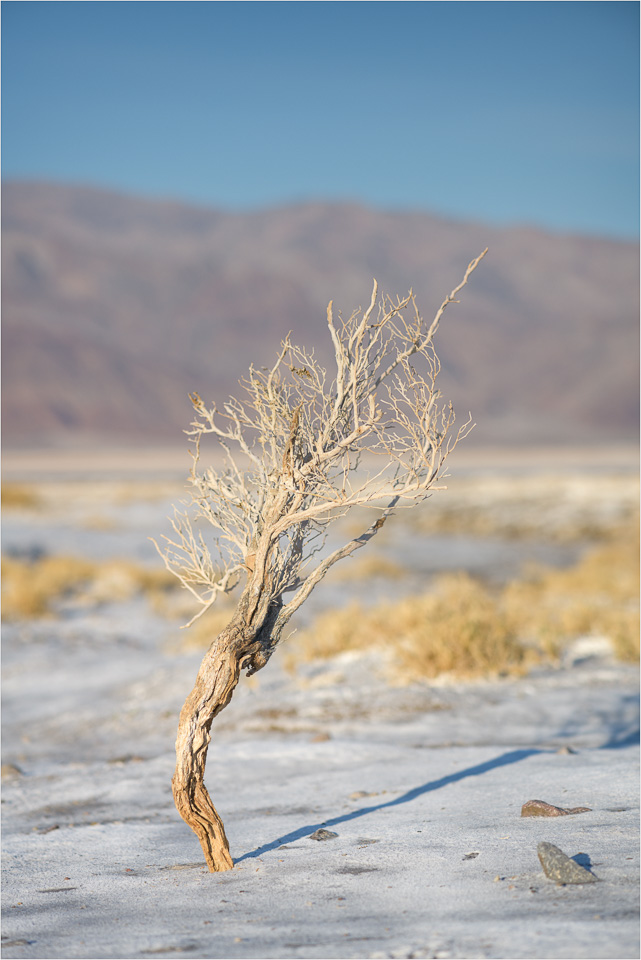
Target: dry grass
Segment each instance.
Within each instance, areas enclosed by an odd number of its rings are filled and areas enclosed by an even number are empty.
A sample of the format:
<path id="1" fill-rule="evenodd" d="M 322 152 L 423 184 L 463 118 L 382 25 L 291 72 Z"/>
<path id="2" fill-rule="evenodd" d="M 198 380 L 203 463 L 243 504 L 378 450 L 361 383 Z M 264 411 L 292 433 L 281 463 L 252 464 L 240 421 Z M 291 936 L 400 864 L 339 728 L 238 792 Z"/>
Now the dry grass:
<path id="1" fill-rule="evenodd" d="M 43 558 L 33 563 L 10 558 L 2 558 L 2 620 L 30 619 L 43 616 L 51 612 L 54 602 L 71 594 L 89 582 L 94 573 L 94 564 L 74 557 L 62 556 Z"/>
<path id="2" fill-rule="evenodd" d="M 529 576 L 508 586 L 503 594 L 502 603 L 506 613 L 521 635 L 532 640 L 552 654 L 559 654 L 570 639 L 585 635 L 605 636 L 612 642 L 618 658 L 629 661 L 639 660 L 639 539 L 637 529 L 623 533 L 615 540 L 587 552 L 579 563 L 570 569 L 533 568 Z"/>
<path id="3" fill-rule="evenodd" d="M 589 552 L 575 567 L 567 570 L 540 568 L 500 590 L 492 590 L 465 574 L 445 576 L 437 581 L 434 592 L 368 608 L 354 604 L 345 609 L 327 612 L 293 641 L 287 659 L 289 667 L 302 660 L 333 657 L 348 650 L 377 650 L 396 677 L 408 679 L 433 678 L 444 673 L 463 678 L 520 674 L 536 663 L 555 661 L 570 642 L 583 635 L 607 636 L 620 659 L 633 660 L 639 658 L 639 619 L 638 596 L 639 566 L 638 539 L 628 534 Z"/>
<path id="4" fill-rule="evenodd" d="M 185 497 L 185 482 L 144 481 L 90 480 L 85 482 L 63 479 L 57 481 L 19 482 L 6 482 L 2 484 L 2 510 L 38 510 L 41 516 L 71 519 L 95 530 L 112 528 L 120 523 L 119 513 L 125 508 L 164 502 L 169 504 Z"/>
<path id="5" fill-rule="evenodd" d="M 98 563 L 70 556 L 47 556 L 32 563 L 9 557 L 2 557 L 2 620 L 13 620 L 35 618 L 55 613 L 56 607 L 62 600 L 71 598 L 89 604 L 95 604 L 126 600 L 142 592 L 152 600 L 179 587 L 175 578 L 164 569 L 148 569 L 127 561 L 115 560 Z"/>
<path id="6" fill-rule="evenodd" d="M 508 620 L 499 608 L 496 600 L 481 584 L 465 574 L 443 576 L 438 581 L 434 593 L 406 598 L 396 603 L 385 603 L 366 610 L 356 603 L 343 610 L 328 612 L 317 619 L 312 628 L 298 636 L 294 650 L 290 651 L 289 662 L 331 657 L 349 650 L 379 650 L 395 678 L 433 678 L 442 674 L 468 677 L 524 672 L 530 664 L 539 659 L 535 651 L 520 643 Z"/>
<path id="7" fill-rule="evenodd" d="M 41 498 L 33 487 L 26 485 L 11 483 L 4 483 L 1 487 L 1 502 L 3 510 L 33 510 L 38 509 L 41 505 Z"/>

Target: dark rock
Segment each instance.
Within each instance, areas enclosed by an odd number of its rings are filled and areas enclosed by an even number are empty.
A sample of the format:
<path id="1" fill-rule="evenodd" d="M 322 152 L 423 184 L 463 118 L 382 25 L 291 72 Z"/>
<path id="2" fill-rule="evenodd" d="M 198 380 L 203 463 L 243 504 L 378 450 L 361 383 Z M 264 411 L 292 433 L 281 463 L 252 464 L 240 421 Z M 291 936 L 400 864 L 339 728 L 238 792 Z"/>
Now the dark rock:
<path id="1" fill-rule="evenodd" d="M 585 812 L 590 812 L 591 808 L 586 807 L 564 808 L 559 807 L 540 800 L 531 800 L 523 804 L 521 811 L 521 817 L 552 817 L 563 816 Z"/>
<path id="2" fill-rule="evenodd" d="M 309 838 L 319 841 L 323 841 L 332 839 L 337 837 L 338 834 L 323 828 L 319 829 L 309 836 Z"/>
<path id="3" fill-rule="evenodd" d="M 556 846 L 548 842 L 543 841 L 538 844 L 537 853 L 546 876 L 558 884 L 582 884 L 596 882 L 598 878 L 565 854 Z"/>

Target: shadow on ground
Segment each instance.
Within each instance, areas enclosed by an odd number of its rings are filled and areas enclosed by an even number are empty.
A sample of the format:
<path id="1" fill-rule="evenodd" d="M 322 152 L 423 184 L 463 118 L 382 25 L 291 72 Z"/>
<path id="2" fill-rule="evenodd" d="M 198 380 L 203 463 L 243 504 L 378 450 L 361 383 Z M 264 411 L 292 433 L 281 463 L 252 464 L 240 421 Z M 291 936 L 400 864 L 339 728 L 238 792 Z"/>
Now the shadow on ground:
<path id="1" fill-rule="evenodd" d="M 414 788 L 397 798 L 381 803 L 360 808 L 347 814 L 318 823 L 304 826 L 242 855 L 233 862 L 237 864 L 244 860 L 260 856 L 287 843 L 292 843 L 315 832 L 318 828 L 326 828 L 360 818 L 383 809 L 407 803 L 427 793 L 435 791 L 449 784 L 474 776 L 480 776 L 500 767 L 519 762 L 544 751 L 537 749 L 521 749 L 507 752 L 493 759 L 457 772 Z"/>

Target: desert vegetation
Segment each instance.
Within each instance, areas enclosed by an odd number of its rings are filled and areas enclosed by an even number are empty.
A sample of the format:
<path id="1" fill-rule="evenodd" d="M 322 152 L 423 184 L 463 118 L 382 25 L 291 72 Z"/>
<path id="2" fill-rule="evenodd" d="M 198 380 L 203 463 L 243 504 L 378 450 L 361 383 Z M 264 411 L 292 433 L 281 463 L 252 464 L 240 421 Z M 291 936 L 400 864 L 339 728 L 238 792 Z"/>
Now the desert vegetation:
<path id="1" fill-rule="evenodd" d="M 519 675 L 536 664 L 556 664 L 573 641 L 583 636 L 603 637 L 610 642 L 613 654 L 628 662 L 639 658 L 639 545 L 634 526 L 608 541 L 587 551 L 578 563 L 566 569 L 533 566 L 526 574 L 502 586 L 490 585 L 464 573 L 439 576 L 433 588 L 425 593 L 367 607 L 357 604 L 320 614 L 310 627 L 293 638 L 287 649 L 286 662 L 290 669 L 307 660 L 334 657 L 350 651 L 378 651 L 389 678 L 403 682 L 434 678 L 446 674 L 456 678 Z"/>
<path id="2" fill-rule="evenodd" d="M 2 483 L 0 496 L 3 510 L 36 510 L 41 504 L 40 498 L 34 487 L 30 485 L 14 483 Z"/>
<path id="3" fill-rule="evenodd" d="M 349 317 L 335 316 L 331 300 L 326 313 L 335 364 L 329 373 L 309 351 L 285 339 L 273 367 L 249 370 L 240 399 L 233 397 L 220 409 L 208 406 L 197 393 L 191 396 L 196 414 L 190 433 L 194 443 L 191 510 L 176 511 L 173 533 L 159 550 L 169 568 L 202 607 L 196 620 L 221 596 L 243 583 L 242 592 L 229 624 L 213 639 L 181 713 L 176 744 L 177 762 L 172 784 L 177 810 L 198 836 L 210 871 L 228 870 L 233 866 L 225 831 L 203 782 L 212 719 L 228 704 L 244 668 L 249 677 L 267 665 L 289 621 L 330 569 L 373 539 L 393 512 L 422 502 L 444 477 L 447 457 L 472 426 L 470 420 L 456 429 L 452 404 L 443 401 L 436 383 L 440 368 L 433 341 L 441 320 L 487 251 L 470 263 L 460 284 L 445 298 L 430 325 L 424 323 L 412 292 L 396 300 L 380 295 L 375 281 L 368 307 L 355 309 Z M 357 507 L 367 508 L 374 517 L 358 534 L 329 552 L 324 552 L 328 527 Z M 199 471 L 201 444 L 208 436 L 216 439 L 227 455 L 225 469 Z M 213 554 L 197 521 L 204 521 L 213 527 L 215 550 Z"/>
<path id="4" fill-rule="evenodd" d="M 510 583 L 502 593 L 500 605 L 523 639 L 558 657 L 570 641 L 582 636 L 604 637 L 612 643 L 613 651 L 621 660 L 633 661 L 639 659 L 639 545 L 638 522 L 618 531 L 608 542 L 590 548 L 577 564 L 567 570 L 533 567 L 526 578 Z"/>
<path id="5" fill-rule="evenodd" d="M 148 568 L 128 560 L 93 561 L 75 556 L 59 555 L 46 555 L 31 560 L 9 556 L 2 557 L 2 619 L 7 621 L 57 615 L 61 603 L 68 601 L 87 605 L 125 600 L 142 593 L 156 604 L 167 603 L 166 593 L 177 592 L 175 580 L 163 569 Z"/>
<path id="6" fill-rule="evenodd" d="M 532 537 L 527 512 L 536 512 L 547 538 L 581 544 L 579 561 L 566 568 L 532 565 L 505 583 L 458 574 L 441 575 L 434 586 L 396 601 L 368 605 L 353 603 L 327 610 L 288 639 L 283 660 L 290 669 L 316 658 L 331 658 L 345 652 L 377 648 L 388 676 L 400 681 L 420 680 L 448 673 L 455 677 L 519 674 L 536 663 L 555 664 L 573 640 L 581 636 L 607 637 L 619 659 L 633 661 L 639 656 L 638 607 L 638 481 L 634 476 L 606 478 L 611 497 L 605 505 L 596 496 L 602 482 L 546 477 L 536 480 L 512 479 L 506 487 L 498 477 L 477 479 L 484 498 L 474 493 L 475 481 L 457 479 L 444 498 L 436 498 L 412 514 L 415 519 L 406 537 L 473 531 L 476 537 Z M 61 616 L 69 606 L 86 607 L 145 596 L 154 612 L 166 619 L 172 647 L 204 649 L 231 619 L 239 593 L 238 588 L 220 600 L 186 632 L 176 628 L 192 614 L 192 597 L 167 570 L 122 559 L 94 560 L 68 554 L 47 554 L 31 558 L 4 554 L 2 561 L 2 619 L 8 621 Z M 411 571 L 387 554 L 383 539 L 380 549 L 355 556 L 349 563 L 336 566 L 328 576 L 343 594 L 364 582 L 376 590 L 381 583 L 404 586 Z M 39 515 L 60 500 L 66 488 L 16 484 L 17 497 L 7 496 L 3 510 L 37 510 Z M 166 482 L 156 488 L 148 482 L 128 487 L 124 498 L 119 485 L 106 500 L 110 506 L 153 501 L 168 493 Z M 86 511 L 77 522 L 100 533 L 100 527 L 86 522 L 106 496 L 102 486 L 85 485 Z M 578 484 L 586 493 L 568 514 L 552 503 L 554 489 L 571 490 Z M 489 631 L 482 628 L 477 614 L 490 607 L 493 612 Z M 525 487 L 530 493 L 526 514 L 519 519 L 518 507 Z M 360 529 L 356 518 L 348 517 L 342 525 L 352 536 Z M 466 505 L 461 517 L 448 507 L 449 500 Z M 502 633 L 510 642 L 492 643 L 493 634 Z M 465 652 L 458 645 L 465 636 Z"/>

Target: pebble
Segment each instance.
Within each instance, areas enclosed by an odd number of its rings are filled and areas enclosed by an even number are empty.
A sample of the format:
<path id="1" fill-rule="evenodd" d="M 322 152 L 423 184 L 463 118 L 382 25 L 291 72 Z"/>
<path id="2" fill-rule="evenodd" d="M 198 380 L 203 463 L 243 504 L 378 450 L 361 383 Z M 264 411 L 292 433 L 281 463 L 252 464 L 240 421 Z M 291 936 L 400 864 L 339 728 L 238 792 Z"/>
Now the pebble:
<path id="1" fill-rule="evenodd" d="M 323 841 L 332 839 L 337 837 L 338 834 L 323 828 L 320 828 L 309 836 L 309 838 L 319 841 Z"/>
<path id="2" fill-rule="evenodd" d="M 556 806 L 540 800 L 531 800 L 523 804 L 521 811 L 521 817 L 555 817 L 581 813 L 584 812 L 590 812 L 592 808 L 584 807 L 564 808 Z"/>
<path id="3" fill-rule="evenodd" d="M 566 855 L 556 846 L 548 842 L 543 841 L 537 845 L 537 853 L 545 874 L 549 879 L 553 880 L 558 884 L 582 884 L 596 882 L 598 878 Z"/>

